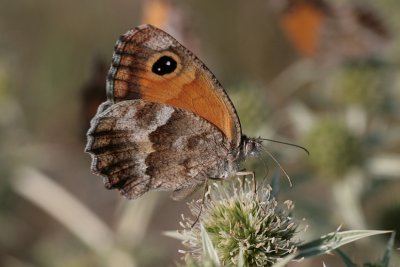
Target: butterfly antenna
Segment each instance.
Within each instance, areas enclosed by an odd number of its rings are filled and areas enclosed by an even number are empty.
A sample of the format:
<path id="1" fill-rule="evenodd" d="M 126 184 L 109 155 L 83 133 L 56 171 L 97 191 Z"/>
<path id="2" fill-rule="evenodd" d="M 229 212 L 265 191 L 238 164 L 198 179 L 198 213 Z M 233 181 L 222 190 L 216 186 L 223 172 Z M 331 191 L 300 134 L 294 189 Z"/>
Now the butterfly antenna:
<path id="1" fill-rule="evenodd" d="M 299 148 L 306 152 L 309 156 L 310 154 L 310 153 L 305 147 L 291 143 L 280 141 L 275 140 L 271 139 L 264 138 L 260 138 L 260 140 L 270 141 L 271 142 L 283 144 Z"/>
<path id="2" fill-rule="evenodd" d="M 290 177 L 286 171 L 283 167 L 278 161 L 267 149 L 263 148 L 263 149 L 271 158 L 277 165 L 282 171 L 288 180 L 290 187 L 292 187 L 293 186 L 291 181 Z"/>

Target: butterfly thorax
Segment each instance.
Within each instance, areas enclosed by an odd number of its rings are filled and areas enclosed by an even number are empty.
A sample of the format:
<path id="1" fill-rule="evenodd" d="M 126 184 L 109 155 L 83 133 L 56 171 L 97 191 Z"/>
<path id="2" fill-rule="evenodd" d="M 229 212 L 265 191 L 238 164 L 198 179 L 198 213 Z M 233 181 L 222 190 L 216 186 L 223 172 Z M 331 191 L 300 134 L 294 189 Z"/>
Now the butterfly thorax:
<path id="1" fill-rule="evenodd" d="M 239 147 L 231 149 L 224 161 L 225 167 L 219 170 L 223 170 L 218 177 L 225 179 L 233 176 L 237 174 L 240 169 L 240 164 L 249 156 L 255 156 L 259 154 L 262 149 L 262 139 L 258 138 L 250 138 L 242 134 L 241 141 Z"/>

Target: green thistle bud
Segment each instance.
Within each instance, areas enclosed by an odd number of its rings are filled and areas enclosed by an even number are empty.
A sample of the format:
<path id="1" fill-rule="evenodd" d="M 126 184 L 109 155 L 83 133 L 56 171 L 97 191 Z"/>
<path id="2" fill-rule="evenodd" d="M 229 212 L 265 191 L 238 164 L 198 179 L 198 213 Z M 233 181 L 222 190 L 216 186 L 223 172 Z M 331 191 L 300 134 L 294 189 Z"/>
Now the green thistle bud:
<path id="1" fill-rule="evenodd" d="M 351 64 L 346 66 L 340 70 L 336 78 L 337 96 L 338 100 L 347 104 L 353 104 L 360 105 L 371 110 L 378 108 L 382 105 L 384 99 L 386 87 L 386 75 L 384 65 L 378 62 L 365 62 L 367 63 Z"/>
<path id="2" fill-rule="evenodd" d="M 184 229 L 181 233 L 187 238 L 183 244 L 191 250 L 185 252 L 201 262 L 203 258 L 203 248 L 200 223 L 206 231 L 218 256 L 218 260 L 224 266 L 235 266 L 241 263 L 245 266 L 271 266 L 280 259 L 287 255 L 296 251 L 297 242 L 293 240 L 298 225 L 290 215 L 294 206 L 291 201 L 286 201 L 284 206 L 279 206 L 276 200 L 272 197 L 270 186 L 258 188 L 256 194 L 252 188 L 253 184 L 250 180 L 246 180 L 243 184 L 239 178 L 224 184 L 213 184 L 204 204 L 199 223 L 192 227 L 193 219 L 183 217 L 181 224 Z M 194 201 L 188 204 L 194 217 L 199 214 L 201 203 Z"/>
<path id="3" fill-rule="evenodd" d="M 326 120 L 318 123 L 313 127 L 306 138 L 306 144 L 311 153 L 310 156 L 310 163 L 323 175 L 334 178 L 342 176 L 350 167 L 359 163 L 361 155 L 360 145 L 356 138 L 351 133 L 348 129 L 336 122 L 331 120 Z"/>

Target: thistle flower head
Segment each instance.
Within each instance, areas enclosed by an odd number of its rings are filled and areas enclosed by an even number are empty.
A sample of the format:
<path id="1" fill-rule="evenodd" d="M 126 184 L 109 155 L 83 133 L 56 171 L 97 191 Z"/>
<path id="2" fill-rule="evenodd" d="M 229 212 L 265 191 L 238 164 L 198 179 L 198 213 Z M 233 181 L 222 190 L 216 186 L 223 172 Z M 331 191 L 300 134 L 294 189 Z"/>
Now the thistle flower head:
<path id="1" fill-rule="evenodd" d="M 239 178 L 225 184 L 213 184 L 208 194 L 198 223 L 192 228 L 193 219 L 183 217 L 181 224 L 184 229 L 181 233 L 187 238 L 183 244 L 191 250 L 183 252 L 199 260 L 204 256 L 200 224 L 204 227 L 214 247 L 219 260 L 223 266 L 235 266 L 240 262 L 247 266 L 271 266 L 278 260 L 291 253 L 295 252 L 297 242 L 293 240 L 297 226 L 290 214 L 294 206 L 291 201 L 286 201 L 284 206 L 280 206 L 271 194 L 271 188 L 267 186 L 257 189 L 256 194 L 253 189 L 253 183 L 249 180 L 243 182 Z M 198 216 L 202 202 L 194 201 L 188 204 L 193 215 Z"/>

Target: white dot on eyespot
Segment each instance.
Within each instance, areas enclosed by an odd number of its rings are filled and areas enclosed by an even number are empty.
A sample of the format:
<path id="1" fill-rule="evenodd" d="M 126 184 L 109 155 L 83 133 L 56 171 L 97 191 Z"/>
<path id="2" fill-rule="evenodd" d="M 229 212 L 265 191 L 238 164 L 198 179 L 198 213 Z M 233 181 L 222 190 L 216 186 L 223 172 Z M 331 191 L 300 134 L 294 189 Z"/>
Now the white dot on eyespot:
<path id="1" fill-rule="evenodd" d="M 170 60 L 169 62 L 168 60 L 166 63 L 167 66 L 170 66 L 171 64 Z"/>
<path id="2" fill-rule="evenodd" d="M 161 71 L 161 70 L 160 66 L 158 69 L 157 67 L 157 71 Z"/>

